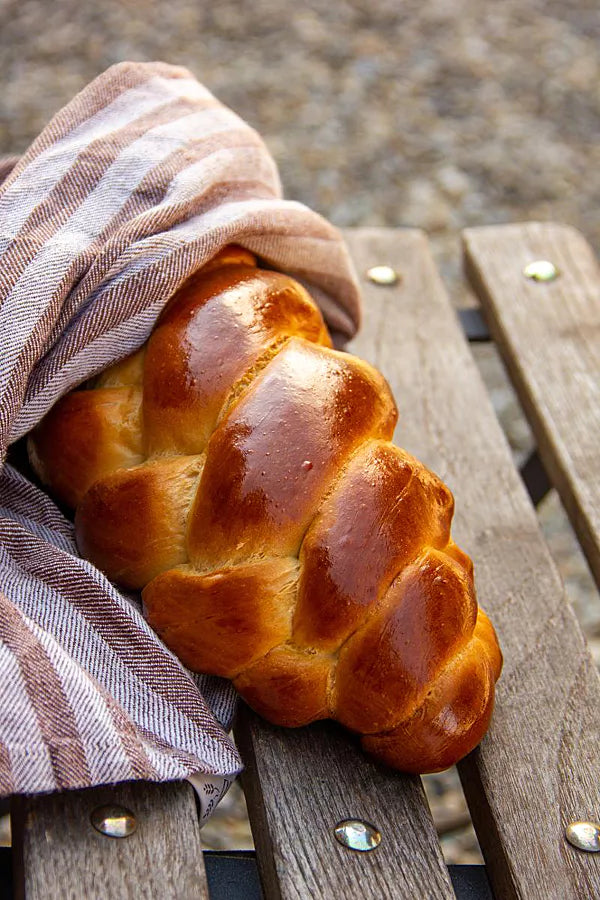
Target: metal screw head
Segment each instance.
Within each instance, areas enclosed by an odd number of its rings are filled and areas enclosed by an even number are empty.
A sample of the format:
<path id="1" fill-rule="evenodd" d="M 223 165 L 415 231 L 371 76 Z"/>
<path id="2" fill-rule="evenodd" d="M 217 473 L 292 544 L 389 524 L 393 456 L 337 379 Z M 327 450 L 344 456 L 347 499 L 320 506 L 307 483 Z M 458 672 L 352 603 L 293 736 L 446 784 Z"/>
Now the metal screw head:
<path id="1" fill-rule="evenodd" d="M 334 832 L 336 839 L 343 845 L 350 849 L 362 852 L 374 850 L 381 843 L 381 833 L 371 824 L 361 820 L 344 820 L 335 827 Z"/>
<path id="2" fill-rule="evenodd" d="M 535 260 L 528 264 L 523 270 L 523 274 L 528 278 L 537 282 L 549 282 L 555 280 L 560 274 L 558 269 L 550 260 Z"/>
<path id="3" fill-rule="evenodd" d="M 371 268 L 366 272 L 368 279 L 374 283 L 380 285 L 393 285 L 399 280 L 399 276 L 396 270 L 389 266 L 385 265 L 379 265 Z"/>
<path id="4" fill-rule="evenodd" d="M 576 821 L 570 823 L 565 830 L 566 839 L 576 848 L 587 852 L 600 852 L 600 824 L 589 821 Z"/>
<path id="5" fill-rule="evenodd" d="M 122 838 L 127 837 L 134 833 L 137 827 L 137 823 L 134 813 L 124 807 L 116 805 L 107 805 L 96 808 L 91 815 L 91 823 L 96 830 L 104 835 L 115 838 Z"/>

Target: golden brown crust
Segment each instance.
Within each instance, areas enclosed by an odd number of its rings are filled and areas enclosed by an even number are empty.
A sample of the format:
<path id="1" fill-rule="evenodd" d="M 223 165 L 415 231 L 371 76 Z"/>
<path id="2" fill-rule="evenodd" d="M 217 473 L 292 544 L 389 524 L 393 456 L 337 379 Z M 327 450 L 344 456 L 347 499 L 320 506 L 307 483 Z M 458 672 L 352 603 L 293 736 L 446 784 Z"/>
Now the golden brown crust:
<path id="1" fill-rule="evenodd" d="M 204 569 L 238 562 L 256 555 L 297 555 L 302 537 L 318 508 L 321 497 L 335 478 L 344 459 L 367 435 L 390 437 L 395 423 L 395 406 L 382 378 L 362 362 L 297 338 L 287 342 L 228 413 L 210 439 L 201 483 L 189 520 L 189 556 L 195 567 Z"/>
<path id="2" fill-rule="evenodd" d="M 330 494 L 321 505 L 303 541 L 298 599 L 294 620 L 294 641 L 326 650 L 336 649 L 363 621 L 367 612 L 389 587 L 394 577 L 418 556 L 426 539 L 431 546 L 445 546 L 449 539 L 453 502 L 449 490 L 416 460 L 388 442 L 375 441 L 365 445 L 352 459 Z"/>
<path id="3" fill-rule="evenodd" d="M 120 467 L 136 466 L 143 461 L 140 415 L 141 393 L 134 388 L 126 387 L 74 392 L 66 396 L 53 408 L 32 433 L 28 442 L 31 462 L 42 481 L 50 486 L 53 493 L 59 500 L 72 508 L 76 507 L 92 484 Z"/>
<path id="4" fill-rule="evenodd" d="M 240 265 L 213 269 L 201 279 L 194 280 L 180 291 L 176 301 L 167 306 L 148 343 L 144 377 L 143 411 L 148 454 L 163 452 L 198 453 L 203 451 L 214 429 L 220 412 L 233 384 L 247 372 L 270 348 L 295 335 L 330 346 L 330 340 L 321 318 L 305 290 L 287 276 L 274 272 L 259 272 L 255 267 Z"/>
<path id="5" fill-rule="evenodd" d="M 98 376 L 90 389 L 76 392 L 60 401 L 31 437 L 32 461 L 47 484 L 63 500 L 77 507 L 76 525 L 79 548 L 111 578 L 128 587 L 142 588 L 146 618 L 168 645 L 191 669 L 232 678 L 245 700 L 273 722 L 294 727 L 329 716 L 362 735 L 363 746 L 382 761 L 409 771 L 434 771 L 454 763 L 478 743 L 488 725 L 502 660 L 492 624 L 476 606 L 471 559 L 450 539 L 453 499 L 447 487 L 412 456 L 389 443 L 397 420 L 396 407 L 384 378 L 365 362 L 333 350 L 320 314 L 305 290 L 283 274 L 258 270 L 250 253 L 229 247 L 171 299 L 145 348 Z"/>
<path id="6" fill-rule="evenodd" d="M 202 469 L 203 456 L 156 458 L 131 469 L 121 468 L 95 482 L 86 493 L 77 509 L 75 520 L 77 541 L 81 553 L 115 581 L 127 588 L 140 590 L 157 574 L 187 561 L 186 536 L 188 510 L 195 494 Z"/>
<path id="7" fill-rule="evenodd" d="M 234 685 L 246 701 L 259 713 L 274 723 L 288 727 L 298 727 L 320 719 L 327 718 L 330 714 L 327 700 L 329 679 L 331 674 L 331 658 L 307 653 L 290 646 L 282 646 L 271 650 L 267 655 L 234 679 Z"/>
<path id="8" fill-rule="evenodd" d="M 183 662 L 193 670 L 231 678 L 285 640 L 289 634 L 298 564 L 296 559 L 284 558 L 267 560 L 217 571 L 201 577 L 189 566 L 164 572 L 149 583 L 144 592 L 144 611 L 155 629 Z"/>
<path id="9" fill-rule="evenodd" d="M 473 632 L 477 613 L 477 606 L 470 578 L 446 554 L 429 549 L 413 563 L 404 569 L 388 590 L 383 603 L 358 631 L 346 643 L 340 653 L 335 680 L 335 704 L 336 718 L 349 727 L 362 733 L 388 731 L 408 717 L 425 696 L 446 662 L 460 651 Z M 373 698 L 368 706 L 361 702 L 364 692 Z"/>
<path id="10" fill-rule="evenodd" d="M 494 701 L 494 673 L 487 654 L 487 647 L 475 638 L 462 655 L 452 660 L 433 683 L 430 691 L 409 717 L 388 733 L 362 736 L 362 745 L 370 753 L 383 762 L 409 772 L 420 773 L 442 771 L 464 756 L 480 742 L 488 728 Z"/>

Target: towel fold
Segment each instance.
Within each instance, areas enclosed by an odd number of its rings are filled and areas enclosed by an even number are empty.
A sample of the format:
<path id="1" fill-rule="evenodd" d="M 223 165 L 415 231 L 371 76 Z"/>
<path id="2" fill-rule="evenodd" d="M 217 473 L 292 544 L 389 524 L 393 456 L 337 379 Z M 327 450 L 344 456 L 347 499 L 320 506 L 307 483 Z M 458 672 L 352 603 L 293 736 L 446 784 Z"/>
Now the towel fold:
<path id="1" fill-rule="evenodd" d="M 0 161 L 0 739 L 0 794 L 41 792 L 135 779 L 168 780 L 195 776 L 205 816 L 241 767 L 238 754 L 227 734 L 236 701 L 231 686 L 220 679 L 189 674 L 144 623 L 137 598 L 121 594 L 92 566 L 78 557 L 72 526 L 51 500 L 10 464 L 9 446 L 25 435 L 66 391 L 137 349 L 147 338 L 164 304 L 183 282 L 228 243 L 239 243 L 257 254 L 263 262 L 292 275 L 305 284 L 320 306 L 333 333 L 343 338 L 353 335 L 359 323 L 358 291 L 348 253 L 336 229 L 300 203 L 283 201 L 276 167 L 258 134 L 218 101 L 185 70 L 160 63 L 122 63 L 98 77 L 57 114 L 21 158 Z"/>

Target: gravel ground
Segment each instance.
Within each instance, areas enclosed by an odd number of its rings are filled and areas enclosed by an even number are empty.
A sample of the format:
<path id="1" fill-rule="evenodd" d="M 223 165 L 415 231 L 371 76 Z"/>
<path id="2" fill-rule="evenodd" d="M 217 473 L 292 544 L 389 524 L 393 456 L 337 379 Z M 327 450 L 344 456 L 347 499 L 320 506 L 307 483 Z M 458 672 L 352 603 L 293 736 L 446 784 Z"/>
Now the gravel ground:
<path id="1" fill-rule="evenodd" d="M 161 59 L 188 66 L 208 87 L 261 132 L 279 164 L 286 195 L 310 205 L 339 225 L 406 225 L 426 228 L 454 301 L 469 299 L 459 272 L 458 233 L 462 227 L 528 219 L 558 220 L 581 228 L 596 248 L 600 245 L 600 115 L 599 68 L 600 8 L 596 0 L 528 0 L 467 0 L 350 2 L 318 0 L 302 5 L 283 0 L 258 0 L 245 6 L 231 0 L 213 4 L 175 0 L 165 4 L 143 0 L 54 0 L 0 0 L 1 34 L 0 153 L 20 153 L 59 107 L 103 69 L 117 61 Z M 540 509 L 541 522 L 595 654 L 600 660 L 600 602 L 556 495 L 550 494 Z M 531 436 L 493 348 L 477 348 L 476 356 L 516 455 L 521 458 L 531 446 Z M 207 846 L 249 846 L 251 841 L 241 791 L 233 789 L 204 833 Z M 429 800 L 442 830 L 465 815 L 456 773 L 427 780 Z M 462 826 L 443 838 L 448 860 L 468 862 L 479 858 L 473 832 Z"/>

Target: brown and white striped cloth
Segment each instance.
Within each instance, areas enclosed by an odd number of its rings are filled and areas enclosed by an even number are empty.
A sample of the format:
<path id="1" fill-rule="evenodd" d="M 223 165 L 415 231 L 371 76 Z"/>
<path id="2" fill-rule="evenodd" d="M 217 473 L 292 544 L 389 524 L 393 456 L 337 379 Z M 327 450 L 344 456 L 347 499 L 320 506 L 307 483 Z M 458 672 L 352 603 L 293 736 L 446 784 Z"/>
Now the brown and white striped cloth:
<path id="1" fill-rule="evenodd" d="M 275 164 L 256 132 L 220 103 L 185 70 L 163 64 L 122 63 L 102 74 L 59 112 L 20 159 L 0 164 L 0 545 L 0 794 L 52 791 L 134 779 L 169 780 L 195 776 L 206 815 L 240 768 L 239 757 L 226 732 L 235 705 L 234 692 L 224 680 L 189 674 L 146 626 L 135 599 L 120 594 L 93 566 L 78 557 L 71 524 L 44 493 L 6 461 L 9 446 L 24 436 L 64 392 L 138 348 L 147 338 L 162 307 L 183 281 L 229 242 L 241 243 L 270 265 L 294 275 L 308 286 L 334 331 L 349 337 L 357 328 L 359 312 L 357 288 L 348 255 L 336 229 L 301 204 L 283 201 Z"/>

